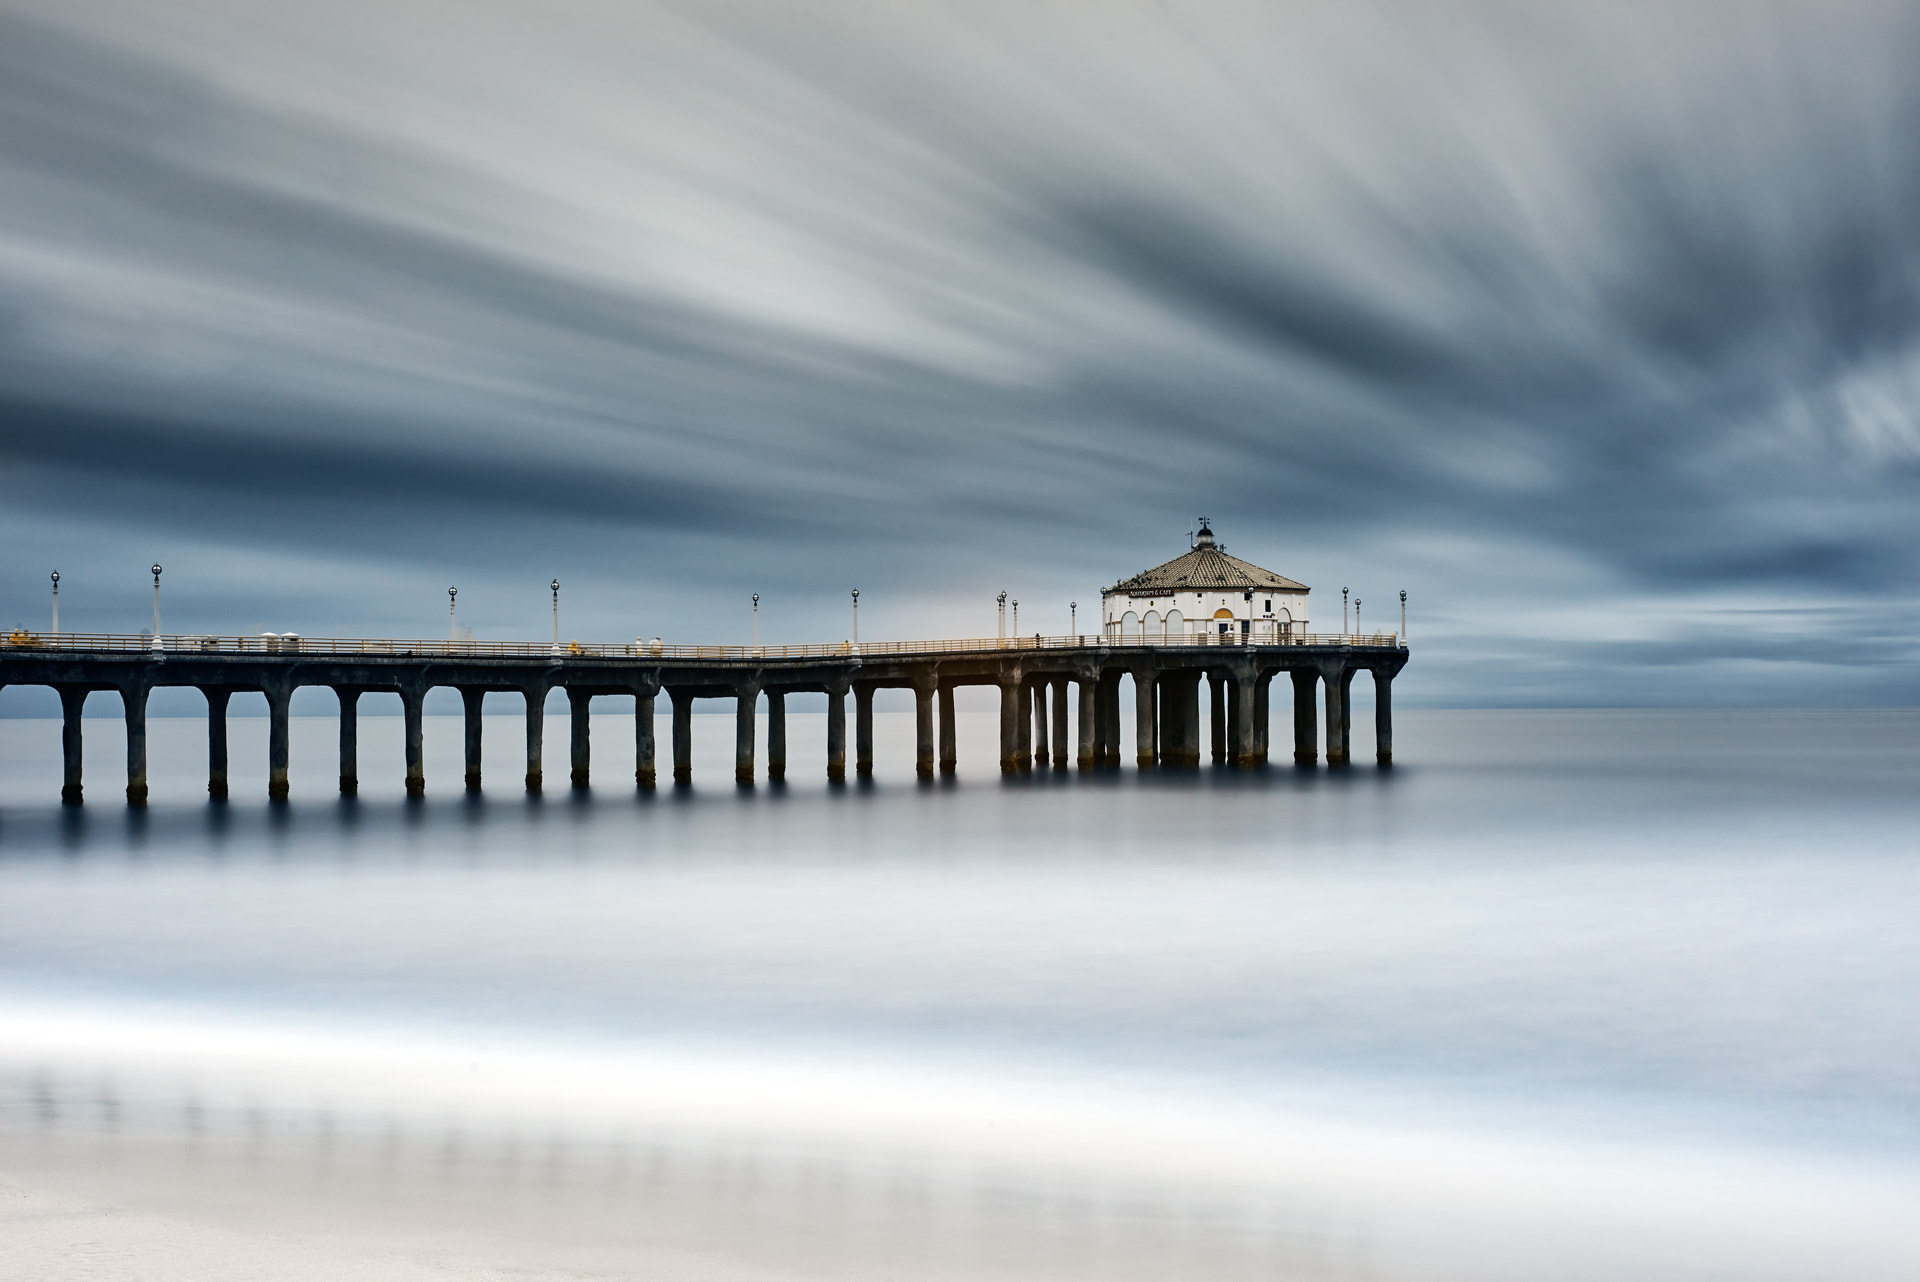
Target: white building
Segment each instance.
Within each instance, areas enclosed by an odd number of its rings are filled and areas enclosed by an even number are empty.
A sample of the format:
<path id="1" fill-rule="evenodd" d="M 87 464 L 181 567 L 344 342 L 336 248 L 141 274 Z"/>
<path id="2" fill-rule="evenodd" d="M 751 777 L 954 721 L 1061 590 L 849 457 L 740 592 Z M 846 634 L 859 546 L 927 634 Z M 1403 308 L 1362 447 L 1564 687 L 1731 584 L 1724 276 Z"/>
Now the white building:
<path id="1" fill-rule="evenodd" d="M 1309 631 L 1307 586 L 1227 554 L 1203 519 L 1194 547 L 1182 556 L 1103 590 L 1104 635 L 1116 644 L 1276 642 Z"/>

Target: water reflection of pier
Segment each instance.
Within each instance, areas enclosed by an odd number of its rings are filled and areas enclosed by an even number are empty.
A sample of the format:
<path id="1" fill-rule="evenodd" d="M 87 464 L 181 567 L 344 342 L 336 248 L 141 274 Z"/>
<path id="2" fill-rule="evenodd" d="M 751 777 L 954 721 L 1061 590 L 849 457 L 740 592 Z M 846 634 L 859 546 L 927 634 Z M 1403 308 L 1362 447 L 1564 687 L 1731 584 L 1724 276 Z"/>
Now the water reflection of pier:
<path id="1" fill-rule="evenodd" d="M 787 766 L 786 695 L 817 692 L 827 698 L 827 774 L 832 781 L 846 778 L 846 696 L 854 697 L 856 774 L 873 772 L 873 693 L 890 687 L 912 690 L 916 709 L 916 766 L 923 779 L 958 766 L 953 691 L 959 686 L 993 686 L 1000 691 L 1000 767 L 1009 774 L 1040 768 L 1112 769 L 1121 765 L 1121 685 L 1132 682 L 1138 767 L 1196 768 L 1203 760 L 1199 686 L 1210 684 L 1208 746 L 1214 764 L 1257 769 L 1269 761 L 1269 688 L 1283 673 L 1291 685 L 1295 764 L 1319 761 L 1319 705 L 1324 704 L 1327 765 L 1348 764 L 1350 683 L 1361 670 L 1373 676 L 1378 761 L 1392 762 L 1391 683 L 1410 653 L 1397 635 L 1321 635 L 1122 644 L 1094 636 L 774 647 L 684 647 L 659 644 L 547 646 L 435 641 L 17 634 L 0 642 L 0 685 L 49 685 L 60 694 L 64 716 L 64 802 L 82 800 L 81 711 L 90 693 L 109 690 L 122 698 L 127 727 L 129 804 L 147 801 L 146 703 L 155 687 L 193 687 L 206 695 L 209 719 L 209 794 L 227 796 L 227 706 L 235 692 L 261 692 L 269 709 L 269 797 L 288 796 L 289 702 L 297 687 L 330 687 L 340 700 L 340 791 L 357 791 L 357 706 L 363 692 L 394 692 L 403 703 L 407 792 L 425 792 L 422 722 L 425 694 L 438 686 L 459 689 L 466 707 L 466 787 L 481 786 L 481 705 L 489 692 L 523 697 L 526 717 L 525 787 L 541 788 L 544 707 L 550 690 L 563 689 L 571 705 L 571 783 L 588 784 L 591 758 L 590 703 L 596 695 L 632 696 L 636 702 L 635 783 L 656 784 L 654 704 L 662 693 L 670 700 L 673 780 L 690 783 L 692 712 L 698 699 L 731 699 L 736 709 L 736 780 L 756 779 L 756 723 L 763 698 L 767 714 L 766 777 L 783 780 Z"/>

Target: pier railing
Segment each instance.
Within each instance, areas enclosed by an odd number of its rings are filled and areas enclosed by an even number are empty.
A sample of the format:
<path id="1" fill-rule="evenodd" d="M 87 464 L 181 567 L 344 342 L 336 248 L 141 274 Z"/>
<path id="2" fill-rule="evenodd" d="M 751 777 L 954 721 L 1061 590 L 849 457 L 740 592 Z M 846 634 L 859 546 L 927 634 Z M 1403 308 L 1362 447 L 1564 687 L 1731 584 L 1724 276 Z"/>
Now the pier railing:
<path id="1" fill-rule="evenodd" d="M 1167 638 L 1152 636 L 1115 639 L 1099 635 L 968 638 L 927 641 L 877 641 L 755 646 L 689 645 L 646 639 L 614 644 L 572 641 L 561 644 L 467 640 L 419 640 L 311 637 L 288 634 L 249 636 L 41 633 L 17 630 L 0 636 L 0 649 L 90 652 L 153 652 L 187 654 L 290 654 L 460 658 L 483 657 L 574 659 L 819 659 L 985 653 L 999 651 L 1150 647 L 1158 649 L 1182 649 L 1302 646 L 1345 646 L 1357 648 L 1400 648 L 1398 634 L 1296 634 L 1248 639 L 1231 633 Z"/>

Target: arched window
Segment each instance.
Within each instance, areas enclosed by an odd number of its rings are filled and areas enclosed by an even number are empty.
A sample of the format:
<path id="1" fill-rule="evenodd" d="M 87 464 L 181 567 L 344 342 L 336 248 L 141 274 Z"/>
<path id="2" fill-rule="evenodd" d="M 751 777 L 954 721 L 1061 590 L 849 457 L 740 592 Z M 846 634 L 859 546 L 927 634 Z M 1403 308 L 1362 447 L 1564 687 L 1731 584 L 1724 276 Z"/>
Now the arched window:
<path id="1" fill-rule="evenodd" d="M 1131 640 L 1138 635 L 1139 625 L 1139 617 L 1133 610 L 1129 610 L 1124 613 L 1119 622 L 1119 635 L 1117 639 L 1123 644 Z"/>
<path id="2" fill-rule="evenodd" d="M 1165 617 L 1164 626 L 1165 636 L 1170 642 L 1177 643 L 1186 640 L 1186 625 L 1182 614 L 1178 609 L 1168 611 Z"/>
<path id="3" fill-rule="evenodd" d="M 1142 643 L 1148 643 L 1164 639 L 1161 617 L 1157 611 L 1149 610 L 1142 618 Z"/>

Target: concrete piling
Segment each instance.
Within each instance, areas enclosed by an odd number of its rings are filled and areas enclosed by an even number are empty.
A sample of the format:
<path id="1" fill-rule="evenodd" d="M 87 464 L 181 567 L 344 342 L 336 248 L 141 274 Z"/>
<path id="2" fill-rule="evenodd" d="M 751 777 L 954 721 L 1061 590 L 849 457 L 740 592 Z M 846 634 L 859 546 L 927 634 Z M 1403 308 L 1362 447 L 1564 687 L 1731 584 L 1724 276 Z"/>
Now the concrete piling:
<path id="1" fill-rule="evenodd" d="M 770 782 L 782 782 L 785 778 L 787 759 L 787 738 L 785 696 L 784 691 L 769 691 L 766 695 L 768 710 L 767 751 L 767 776 Z"/>
<path id="2" fill-rule="evenodd" d="M 755 737 L 759 689 L 757 685 L 749 683 L 739 687 L 736 693 L 736 752 L 735 775 L 737 784 L 752 785 L 755 780 Z"/>
<path id="3" fill-rule="evenodd" d="M 357 704 L 361 691 L 350 687 L 335 687 L 339 705 L 339 790 L 342 795 L 351 796 L 357 794 Z"/>
<path id="4" fill-rule="evenodd" d="M 845 700 L 847 691 L 845 687 L 830 687 L 827 692 L 828 709 L 827 718 L 827 776 L 830 782 L 844 782 L 846 775 L 846 725 Z"/>
<path id="5" fill-rule="evenodd" d="M 691 784 L 691 721 L 693 694 L 689 691 L 670 691 L 672 706 L 672 724 L 673 780 L 676 785 Z"/>
<path id="6" fill-rule="evenodd" d="M 871 778 L 874 770 L 873 747 L 873 685 L 861 683 L 853 687 L 856 708 L 855 719 L 856 741 L 856 773 L 859 778 Z"/>
<path id="7" fill-rule="evenodd" d="M 526 766 L 524 784 L 528 792 L 539 793 L 543 788 L 544 710 L 549 687 L 543 683 L 525 687 Z"/>
<path id="8" fill-rule="evenodd" d="M 581 790 L 590 786 L 591 768 L 591 735 L 590 702 L 593 694 L 590 690 L 568 687 L 567 692 L 569 703 L 570 757 L 570 786 Z"/>
<path id="9" fill-rule="evenodd" d="M 915 711 L 916 772 L 920 779 L 931 779 L 935 772 L 935 729 L 934 702 L 938 687 L 930 683 L 920 683 L 913 688 Z"/>
<path id="10" fill-rule="evenodd" d="M 128 780 L 126 794 L 128 806 L 145 807 L 148 799 L 146 727 L 146 706 L 149 688 L 144 682 L 134 682 L 122 688 L 125 712 Z"/>
<path id="11" fill-rule="evenodd" d="M 1077 725 L 1076 766 L 1083 772 L 1097 767 L 1097 735 L 1098 679 L 1083 676 L 1077 680 Z"/>
<path id="12" fill-rule="evenodd" d="M 1318 732 L 1315 699 L 1319 672 L 1311 668 L 1297 668 L 1290 671 L 1294 694 L 1294 759 L 1297 765 L 1315 765 L 1318 760 Z"/>
<path id="13" fill-rule="evenodd" d="M 1049 685 L 1045 680 L 1036 680 L 1030 687 L 1033 710 L 1032 746 L 1034 768 L 1043 768 L 1052 764 L 1048 716 L 1047 696 Z"/>
<path id="14" fill-rule="evenodd" d="M 83 800 L 83 772 L 82 709 L 89 691 L 85 686 L 57 686 L 63 710 L 62 746 L 63 756 L 63 783 L 61 797 L 63 804 L 81 804 Z"/>
<path id="15" fill-rule="evenodd" d="M 208 744 L 209 766 L 208 794 L 211 800 L 226 800 L 229 795 L 228 737 L 227 714 L 232 691 L 219 687 L 202 688 L 208 704 Z"/>
<path id="16" fill-rule="evenodd" d="M 953 686 L 943 683 L 938 686 L 939 740 L 939 768 L 942 774 L 954 774 L 957 769 L 957 732 Z"/>
<path id="17" fill-rule="evenodd" d="M 636 694 L 636 784 L 638 788 L 649 789 L 656 787 L 655 694 L 642 692 Z"/>
<path id="18" fill-rule="evenodd" d="M 409 685 L 401 687 L 405 739 L 406 793 L 411 798 L 423 797 L 425 793 L 424 764 L 423 720 L 424 686 Z"/>
<path id="19" fill-rule="evenodd" d="M 482 715 L 485 690 L 464 686 L 461 690 L 464 713 L 464 753 L 465 759 L 464 782 L 467 792 L 477 792 L 482 790 Z"/>
<path id="20" fill-rule="evenodd" d="M 290 732 L 289 721 L 292 684 L 282 682 L 267 686 L 263 692 L 267 700 L 269 713 L 269 770 L 268 797 L 271 802 L 285 802 L 290 793 L 289 767 L 290 747 Z"/>

